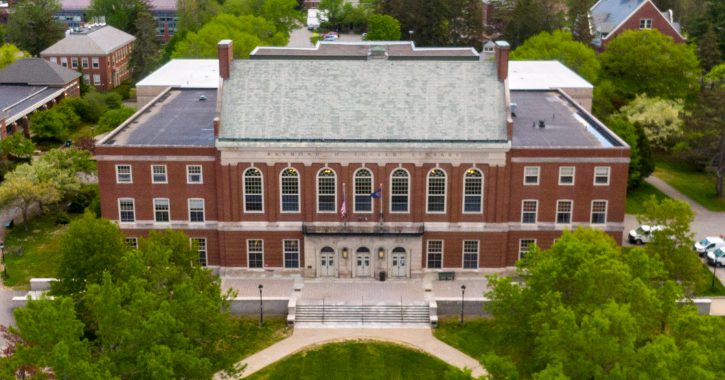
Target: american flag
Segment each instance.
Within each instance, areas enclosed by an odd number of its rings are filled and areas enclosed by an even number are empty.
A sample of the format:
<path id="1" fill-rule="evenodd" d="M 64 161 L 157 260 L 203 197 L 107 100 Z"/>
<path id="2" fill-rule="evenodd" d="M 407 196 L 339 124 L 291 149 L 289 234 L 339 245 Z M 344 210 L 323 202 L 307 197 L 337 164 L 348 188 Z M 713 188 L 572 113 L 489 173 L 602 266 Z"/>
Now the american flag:
<path id="1" fill-rule="evenodd" d="M 346 215 L 346 209 L 345 194 L 343 193 L 342 203 L 340 211 L 342 217 L 345 217 Z"/>

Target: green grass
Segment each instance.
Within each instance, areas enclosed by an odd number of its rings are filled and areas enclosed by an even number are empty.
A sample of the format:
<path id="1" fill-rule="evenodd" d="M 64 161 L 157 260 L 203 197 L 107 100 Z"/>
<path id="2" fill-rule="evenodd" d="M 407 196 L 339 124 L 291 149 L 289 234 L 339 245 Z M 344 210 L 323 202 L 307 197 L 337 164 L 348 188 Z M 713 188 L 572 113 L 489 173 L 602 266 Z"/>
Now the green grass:
<path id="1" fill-rule="evenodd" d="M 453 347 L 467 354 L 473 358 L 479 360 L 485 354 L 492 351 L 499 355 L 510 356 L 514 362 L 518 362 L 518 356 L 511 346 L 507 345 L 503 335 L 497 327 L 494 320 L 490 318 L 472 318 L 466 319 L 464 325 L 460 327 L 460 319 L 456 317 L 439 318 L 438 328 L 434 330 L 435 337 Z"/>
<path id="2" fill-rule="evenodd" d="M 725 211 L 725 199 L 718 198 L 716 194 L 716 185 L 715 176 L 702 172 L 696 171 L 687 164 L 683 162 L 672 162 L 662 157 L 658 157 L 654 174 L 694 201 L 711 211 Z"/>
<path id="3" fill-rule="evenodd" d="M 29 279 L 34 278 L 44 278 L 56 276 L 60 262 L 60 258 L 56 253 L 62 234 L 68 229 L 69 225 L 56 225 L 52 217 L 35 216 L 29 219 L 29 231 L 25 233 L 23 223 L 16 224 L 13 228 L 9 230 L 5 237 L 6 253 L 16 247 L 23 246 L 23 256 L 5 255 L 8 278 L 3 280 L 4 285 L 20 290 L 29 290 Z M 80 217 L 80 214 L 69 214 L 71 221 Z"/>
<path id="4" fill-rule="evenodd" d="M 74 143 L 79 139 L 83 137 L 91 137 L 92 132 L 91 129 L 91 124 L 86 124 L 77 130 L 72 132 L 69 137 L 68 139 L 72 140 Z M 96 125 L 95 131 L 94 131 L 97 136 L 98 134 L 98 128 Z"/>
<path id="5" fill-rule="evenodd" d="M 659 202 L 660 201 L 671 198 L 655 187 L 647 182 L 642 182 L 638 187 L 627 191 L 627 194 L 625 210 L 626 214 L 630 214 L 637 215 L 645 212 L 643 205 L 644 202 L 649 200 L 653 194 Z"/>
<path id="6" fill-rule="evenodd" d="M 333 343 L 315 347 L 292 355 L 249 376 L 249 380 L 291 380 L 295 379 L 316 380 L 361 380 L 365 379 L 379 380 L 426 379 L 424 380 L 445 379 L 444 374 L 447 370 L 455 368 L 440 360 L 425 353 L 401 346 L 389 343 L 369 341 L 347 341 L 349 342 Z"/>
<path id="7" fill-rule="evenodd" d="M 697 296 L 707 297 L 718 296 L 725 296 L 725 287 L 717 277 L 715 278 L 714 285 L 714 290 L 712 287 L 712 283 L 713 273 L 709 269 L 706 263 L 703 263 L 702 269 L 703 275 L 706 279 L 707 286 L 702 290 L 694 293 Z M 719 267 L 718 271 L 725 269 Z"/>
<path id="8" fill-rule="evenodd" d="M 238 343 L 236 350 L 239 356 L 240 361 L 245 358 L 270 346 L 292 335 L 293 330 L 287 327 L 286 321 L 286 317 L 265 317 L 263 326 L 259 327 L 259 318 L 255 316 L 244 316 L 242 317 L 233 317 L 232 322 L 234 326 L 235 339 Z"/>

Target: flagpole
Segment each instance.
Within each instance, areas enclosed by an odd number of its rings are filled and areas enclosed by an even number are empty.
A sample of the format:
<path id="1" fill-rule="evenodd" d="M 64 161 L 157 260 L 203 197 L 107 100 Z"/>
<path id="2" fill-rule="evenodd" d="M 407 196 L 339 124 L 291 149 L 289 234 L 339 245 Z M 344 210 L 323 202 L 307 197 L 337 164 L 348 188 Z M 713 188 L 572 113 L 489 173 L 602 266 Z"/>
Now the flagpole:
<path id="1" fill-rule="evenodd" d="M 383 205 L 382 186 L 382 182 L 380 185 L 381 193 L 380 202 L 380 224 L 382 228 L 383 222 Z"/>

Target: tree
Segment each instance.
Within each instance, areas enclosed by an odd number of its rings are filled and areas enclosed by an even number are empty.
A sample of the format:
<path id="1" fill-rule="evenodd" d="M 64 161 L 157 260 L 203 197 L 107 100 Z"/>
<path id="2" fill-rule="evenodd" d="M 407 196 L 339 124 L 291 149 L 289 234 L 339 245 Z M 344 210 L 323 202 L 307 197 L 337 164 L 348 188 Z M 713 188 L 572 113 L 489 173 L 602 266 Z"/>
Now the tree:
<path id="1" fill-rule="evenodd" d="M 666 150 L 678 139 L 682 136 L 682 122 L 680 115 L 684 108 L 684 102 L 681 100 L 671 100 L 656 98 L 650 98 L 646 95 L 636 96 L 634 101 L 619 110 L 630 122 L 640 122 L 645 129 L 648 138 L 653 145 L 661 149 Z"/>
<path id="2" fill-rule="evenodd" d="M 714 67 L 712 69 L 704 78 L 711 84 L 718 84 L 725 87 L 725 63 Z"/>
<path id="3" fill-rule="evenodd" d="M 511 53 L 511 60 L 557 60 L 577 73 L 591 83 L 597 83 L 600 66 L 595 53 L 588 45 L 580 42 L 574 41 L 571 33 L 564 31 L 558 30 L 551 33 L 543 32 L 530 38 Z"/>
<path id="4" fill-rule="evenodd" d="M 338 29 L 343 20 L 344 16 L 344 0 L 322 0 L 318 5 L 318 9 L 322 12 L 324 12 L 327 18 L 327 23 L 332 31 Z"/>
<path id="5" fill-rule="evenodd" d="M 87 93 L 94 89 L 86 80 L 84 75 L 82 66 L 79 65 L 77 71 L 81 74 L 79 78 L 78 77 L 79 83 L 79 89 L 81 97 L 85 96 Z"/>
<path id="6" fill-rule="evenodd" d="M 698 89 L 697 79 L 701 71 L 699 67 L 694 47 L 686 44 L 675 44 L 671 38 L 655 30 L 628 30 L 610 42 L 606 51 L 599 56 L 602 68 L 603 78 L 610 80 L 618 91 L 624 98 L 631 99 L 640 94 L 669 99 L 684 98 Z"/>
<path id="7" fill-rule="evenodd" d="M 221 7 L 220 3 L 215 0 L 178 0 L 177 5 L 177 13 L 179 16 L 179 20 L 177 24 L 178 31 L 197 32 L 213 18 L 220 14 Z"/>
<path id="8" fill-rule="evenodd" d="M 30 130 L 40 138 L 45 139 L 54 139 L 60 141 L 66 139 L 69 133 L 68 129 L 69 125 L 67 118 L 65 114 L 54 109 L 35 112 L 30 118 Z"/>
<path id="9" fill-rule="evenodd" d="M 516 0 L 511 2 L 510 9 L 510 15 L 506 16 L 504 35 L 504 39 L 511 44 L 511 47 L 515 49 L 522 44 L 528 39 L 543 32 L 551 32 L 564 27 L 564 14 L 562 10 L 566 8 L 566 3 L 562 0 Z"/>
<path id="10" fill-rule="evenodd" d="M 80 115 L 76 111 L 76 106 L 81 107 L 83 106 L 72 100 L 66 102 L 64 98 L 60 103 L 53 107 L 53 110 L 60 113 L 64 115 L 67 128 L 69 131 L 78 129 L 82 124 Z M 77 98 L 73 98 L 75 99 L 82 100 Z"/>
<path id="11" fill-rule="evenodd" d="M 369 21 L 372 16 L 372 11 L 369 7 L 364 4 L 359 4 L 356 8 L 350 3 L 345 3 L 344 10 L 345 16 L 342 23 L 353 25 L 353 30 L 364 30 L 368 27 Z M 399 29 L 399 25 L 398 23 L 398 31 Z"/>
<path id="12" fill-rule="evenodd" d="M 86 103 L 88 105 L 88 109 L 85 118 L 86 121 L 91 122 L 97 122 L 104 113 L 108 110 L 108 106 L 104 100 L 104 95 L 100 93 L 93 90 L 84 95 L 83 99 Z"/>
<path id="13" fill-rule="evenodd" d="M 4 209 L 16 209 L 20 211 L 24 219 L 24 226 L 26 233 L 29 229 L 28 224 L 28 212 L 31 207 L 40 203 L 45 204 L 60 200 L 61 196 L 57 189 L 51 183 L 45 182 L 40 182 L 37 174 L 33 169 L 30 164 L 22 164 L 13 171 L 6 174 L 5 179 L 0 186 L 0 207 Z"/>
<path id="14" fill-rule="evenodd" d="M 99 133 L 103 133 L 111 131 L 120 125 L 130 117 L 136 112 L 135 108 L 130 107 L 126 106 L 122 106 L 121 108 L 114 110 L 110 110 L 101 117 L 99 121 Z"/>
<path id="15" fill-rule="evenodd" d="M 14 5 L 13 13 L 9 20 L 7 28 L 8 38 L 12 42 L 19 48 L 30 53 L 30 55 L 35 56 L 64 37 L 64 26 L 54 18 L 55 14 L 61 11 L 61 5 L 59 0 L 22 0 Z"/>
<path id="16" fill-rule="evenodd" d="M 52 149 L 40 157 L 39 161 L 43 162 L 47 162 L 52 166 L 73 174 L 80 173 L 91 174 L 97 170 L 95 162 L 91 161 L 89 152 L 70 147 L 71 148 Z"/>
<path id="17" fill-rule="evenodd" d="M 398 21 L 389 15 L 373 15 L 369 21 L 369 30 L 365 40 L 374 41 L 376 40 L 381 41 L 397 41 L 401 39 L 400 25 Z"/>
<path id="18" fill-rule="evenodd" d="M 630 147 L 630 160 L 628 172 L 628 179 L 627 186 L 628 190 L 631 189 L 637 188 L 641 182 L 643 178 L 641 170 L 640 152 L 638 138 L 634 125 L 624 118 L 613 118 L 606 124 L 610 129 L 627 143 Z"/>
<path id="19" fill-rule="evenodd" d="M 712 25 L 710 25 L 707 31 L 697 43 L 698 48 L 697 52 L 700 60 L 700 64 L 705 74 L 709 73 L 714 67 L 722 63 L 722 58 L 720 50 L 717 43 L 717 36 Z"/>
<path id="20" fill-rule="evenodd" d="M 71 111 L 82 119 L 87 120 L 89 109 L 89 105 L 84 99 L 76 97 L 69 97 L 62 99 L 59 105 L 60 107 L 69 109 Z"/>
<path id="21" fill-rule="evenodd" d="M 714 28 L 720 53 L 725 55 L 725 2 L 718 0 L 707 0 L 705 1 L 698 1 L 700 4 L 688 4 L 692 10 L 688 10 L 687 18 L 683 20 L 685 29 L 691 37 L 698 41 L 702 40 L 707 33 L 710 27 Z"/>
<path id="22" fill-rule="evenodd" d="M 24 136 L 20 133 L 14 133 L 13 135 L 8 137 L 4 139 L 0 142 L 0 149 L 2 153 L 10 155 L 19 158 L 27 158 L 31 157 L 35 150 L 35 147 L 32 140 L 24 138 Z"/>
<path id="23" fill-rule="evenodd" d="M 19 50 L 15 45 L 9 44 L 3 44 L 0 48 L 0 70 L 19 59 L 29 57 L 29 53 Z"/>
<path id="24" fill-rule="evenodd" d="M 284 34 L 287 39 L 292 31 L 300 28 L 300 25 L 304 23 L 303 17 L 303 13 L 296 9 L 298 3 L 294 0 L 228 0 L 223 2 L 223 13 L 230 14 L 236 16 L 254 16 L 261 17 L 273 23 L 277 32 Z"/>
<path id="25" fill-rule="evenodd" d="M 101 16 L 105 17 L 106 23 L 114 27 L 127 33 L 133 34 L 134 26 L 140 13 L 148 11 L 150 8 L 148 0 L 92 0 L 88 12 L 88 17 L 94 17 Z"/>
<path id="26" fill-rule="evenodd" d="M 571 0 L 571 5 L 569 8 L 568 18 L 571 23 L 571 29 L 574 41 L 582 43 L 588 46 L 592 44 L 594 37 L 591 32 L 591 25 L 593 25 L 593 21 L 589 13 L 591 6 L 593 5 L 591 0 Z"/>
<path id="27" fill-rule="evenodd" d="M 39 206 L 41 213 L 45 212 L 46 205 L 77 194 L 80 189 L 81 182 L 74 171 L 67 170 L 63 168 L 53 165 L 53 162 L 46 160 L 39 160 L 34 162 L 31 168 L 36 178 L 37 184 L 48 184 L 55 189 L 59 196 L 58 199 L 47 200 L 43 197 L 38 197 L 36 200 Z"/>
<path id="28" fill-rule="evenodd" d="M 151 15 L 147 12 L 141 12 L 135 20 L 135 26 L 136 30 L 134 46 L 129 58 L 129 65 L 131 72 L 131 81 L 138 82 L 156 69 L 160 63 L 161 53 L 156 38 L 156 23 Z"/>

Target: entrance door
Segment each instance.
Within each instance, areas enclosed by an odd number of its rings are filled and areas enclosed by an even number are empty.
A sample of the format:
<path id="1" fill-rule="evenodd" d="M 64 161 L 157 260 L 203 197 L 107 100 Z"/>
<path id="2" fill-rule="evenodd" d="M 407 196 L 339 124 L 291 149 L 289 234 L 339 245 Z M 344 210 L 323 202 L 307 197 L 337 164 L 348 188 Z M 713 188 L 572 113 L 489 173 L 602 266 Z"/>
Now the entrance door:
<path id="1" fill-rule="evenodd" d="M 326 247 L 321 250 L 320 259 L 320 276 L 325 277 L 334 277 L 336 274 L 335 269 L 335 256 L 334 251 L 331 247 Z"/>
<path id="2" fill-rule="evenodd" d="M 406 261 L 406 256 L 405 249 L 399 247 L 392 250 L 392 266 L 391 275 L 394 277 L 405 277 L 407 272 L 406 269 L 407 262 Z"/>
<path id="3" fill-rule="evenodd" d="M 360 277 L 368 277 L 372 275 L 372 270 L 370 256 L 371 258 L 370 249 L 363 247 L 357 250 L 356 257 L 356 275 Z"/>

